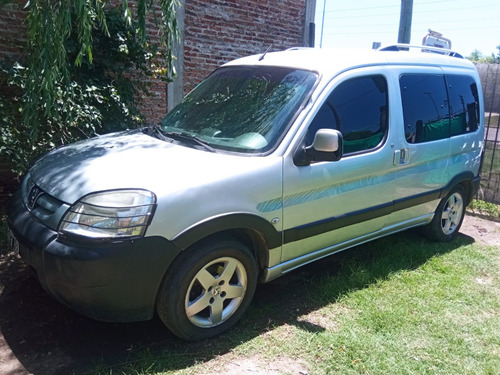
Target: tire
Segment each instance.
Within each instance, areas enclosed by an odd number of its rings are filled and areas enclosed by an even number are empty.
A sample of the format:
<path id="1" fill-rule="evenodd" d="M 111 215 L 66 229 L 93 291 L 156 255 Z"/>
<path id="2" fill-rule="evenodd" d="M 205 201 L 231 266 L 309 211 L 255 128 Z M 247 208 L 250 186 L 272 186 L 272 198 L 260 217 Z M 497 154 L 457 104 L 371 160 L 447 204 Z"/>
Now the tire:
<path id="1" fill-rule="evenodd" d="M 182 339 L 189 341 L 196 341 L 219 335 L 234 325 L 240 318 L 249 305 L 253 297 L 257 282 L 258 272 L 255 259 L 248 247 L 237 241 L 229 239 L 218 239 L 196 246 L 181 253 L 163 279 L 157 300 L 157 311 L 160 318 L 170 331 Z"/>
<path id="2" fill-rule="evenodd" d="M 466 191 L 462 185 L 457 185 L 450 191 L 446 197 L 442 199 L 437 208 L 433 220 L 423 228 L 424 235 L 430 239 L 442 242 L 448 242 L 452 240 L 457 236 L 463 221 L 465 215 L 466 201 Z"/>

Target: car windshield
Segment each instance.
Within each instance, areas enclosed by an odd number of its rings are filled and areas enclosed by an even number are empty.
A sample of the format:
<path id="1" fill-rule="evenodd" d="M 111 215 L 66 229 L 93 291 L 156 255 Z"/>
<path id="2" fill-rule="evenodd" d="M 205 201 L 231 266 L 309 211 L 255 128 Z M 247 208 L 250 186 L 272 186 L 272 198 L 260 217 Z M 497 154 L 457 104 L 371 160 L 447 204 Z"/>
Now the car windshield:
<path id="1" fill-rule="evenodd" d="M 196 138 L 197 142 L 204 142 L 213 149 L 249 153 L 261 153 L 272 149 L 285 132 L 297 112 L 306 99 L 317 78 L 314 72 L 288 68 L 266 67 L 224 67 L 216 71 L 198 86 L 176 107 L 161 121 L 161 130 L 166 135 L 189 137 Z"/>

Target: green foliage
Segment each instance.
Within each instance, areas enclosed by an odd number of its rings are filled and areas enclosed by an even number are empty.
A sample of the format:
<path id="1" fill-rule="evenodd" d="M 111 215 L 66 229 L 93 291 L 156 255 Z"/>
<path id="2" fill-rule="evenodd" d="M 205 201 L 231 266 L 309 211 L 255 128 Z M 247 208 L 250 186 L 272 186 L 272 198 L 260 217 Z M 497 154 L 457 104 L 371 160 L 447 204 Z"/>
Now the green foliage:
<path id="1" fill-rule="evenodd" d="M 496 48 L 498 51 L 497 55 L 496 55 L 492 53 L 491 56 L 485 56 L 478 50 L 477 49 L 472 52 L 470 56 L 466 57 L 470 60 L 474 62 L 481 63 L 495 63 L 499 64 L 500 62 L 500 46 L 499 44 Z"/>
<path id="2" fill-rule="evenodd" d="M 17 63 L 13 66 L 4 65 L 0 71 L 0 84 L 8 83 L 12 89 L 0 91 L 0 119 L 2 127 L 0 131 L 0 154 L 12 160 L 15 172 L 20 173 L 36 158 L 51 148 L 97 134 L 138 126 L 142 121 L 137 98 L 148 94 L 146 81 L 153 76 L 161 76 L 166 81 L 174 74 L 172 49 L 178 35 L 175 8 L 178 4 L 177 0 L 137 0 L 137 13 L 133 15 L 125 0 L 120 7 L 110 7 L 108 1 L 72 0 L 30 0 L 26 5 L 29 11 L 27 18 L 27 39 L 28 59 L 25 67 Z M 156 44 L 149 42 L 146 19 L 151 12 L 159 31 L 160 41 Z M 154 9 L 158 2 L 161 9 L 161 18 Z M 13 87 L 16 95 L 10 95 Z"/>
<path id="3" fill-rule="evenodd" d="M 114 113 L 121 110 L 124 119 L 130 118 L 129 111 L 126 104 L 122 100 L 114 86 L 106 83 L 101 83 L 97 86 L 88 84 L 79 84 L 73 80 L 68 86 L 59 81 L 54 83 L 53 93 L 54 107 L 53 114 L 49 116 L 42 114 L 43 107 L 39 109 L 39 122 L 36 134 L 30 133 L 32 129 L 22 120 L 23 107 L 26 94 L 13 98 L 0 98 L 0 114 L 2 125 L 0 132 L 0 153 L 13 162 L 14 172 L 20 174 L 25 170 L 29 163 L 51 148 L 83 138 L 93 136 L 100 130 L 104 130 L 103 119 L 106 109 Z M 17 64 L 7 72 L 2 72 L 8 74 L 9 84 L 17 88 L 21 91 L 26 89 L 26 83 L 29 78 L 28 69 Z"/>
<path id="4" fill-rule="evenodd" d="M 10 4 L 15 2 L 15 0 L 0 0 L 0 10 L 1 8 L 1 7 L 7 4 Z"/>
<path id="5" fill-rule="evenodd" d="M 469 208 L 473 213 L 477 213 L 491 218 L 496 220 L 500 219 L 500 206 L 496 204 L 477 199 L 473 199 L 469 207 Z"/>
<path id="6" fill-rule="evenodd" d="M 92 91 L 99 95 L 104 88 L 105 95 L 94 98 L 91 102 L 98 108 L 102 118 L 102 124 L 97 128 L 97 132 L 102 133 L 133 127 L 142 122 L 141 113 L 137 106 L 139 97 L 149 94 L 148 89 L 148 79 L 153 76 L 167 80 L 166 71 L 158 72 L 158 65 L 162 65 L 162 61 L 158 61 L 161 55 L 158 51 L 158 46 L 150 43 L 148 39 L 143 43 L 136 23 L 127 21 L 117 10 L 106 12 L 107 31 L 95 30 L 92 36 L 95 53 L 92 62 L 85 59 L 78 65 L 71 65 L 69 71 L 72 81 L 80 86 L 88 86 L 87 91 Z M 77 58 L 79 53 L 77 39 L 76 29 L 65 45 L 70 59 Z"/>

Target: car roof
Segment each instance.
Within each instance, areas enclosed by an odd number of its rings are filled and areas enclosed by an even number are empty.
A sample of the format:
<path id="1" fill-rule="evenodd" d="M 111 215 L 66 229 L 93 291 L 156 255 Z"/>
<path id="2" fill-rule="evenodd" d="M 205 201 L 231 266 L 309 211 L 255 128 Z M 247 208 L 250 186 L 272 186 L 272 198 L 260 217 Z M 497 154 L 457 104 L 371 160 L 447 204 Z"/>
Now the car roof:
<path id="1" fill-rule="evenodd" d="M 245 57 L 229 62 L 223 66 L 247 65 L 260 66 L 273 66 L 286 67 L 316 71 L 327 76 L 335 75 L 342 71 L 360 67 L 380 65 L 396 65 L 456 67 L 461 68 L 474 69 L 473 63 L 456 53 L 448 51 L 452 56 L 437 53 L 425 52 L 427 47 L 417 46 L 418 51 L 411 50 L 398 50 L 392 46 L 385 49 L 374 50 L 368 49 L 342 49 L 294 48 L 283 51 L 266 53 Z"/>

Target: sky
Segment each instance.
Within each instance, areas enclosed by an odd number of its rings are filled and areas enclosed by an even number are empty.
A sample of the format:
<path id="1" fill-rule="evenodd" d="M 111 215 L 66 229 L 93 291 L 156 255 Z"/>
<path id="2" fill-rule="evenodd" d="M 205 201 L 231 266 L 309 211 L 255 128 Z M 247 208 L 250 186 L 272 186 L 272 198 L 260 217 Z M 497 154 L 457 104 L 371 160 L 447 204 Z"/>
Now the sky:
<path id="1" fill-rule="evenodd" d="M 500 0 L 413 0 L 413 12 L 411 34 L 411 44 L 422 45 L 422 40 L 429 29 L 439 32 L 452 41 L 452 50 L 468 57 L 476 48 L 485 56 L 498 53 L 497 47 L 500 43 Z M 316 26 L 315 41 L 315 47 L 332 48 L 372 48 L 372 42 L 379 42 L 383 45 L 397 43 L 401 5 L 401 0 L 353 0 L 349 1 L 329 0 L 316 0 L 316 11 L 315 22 Z"/>

